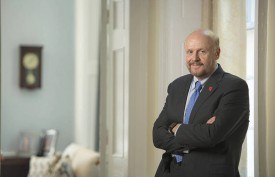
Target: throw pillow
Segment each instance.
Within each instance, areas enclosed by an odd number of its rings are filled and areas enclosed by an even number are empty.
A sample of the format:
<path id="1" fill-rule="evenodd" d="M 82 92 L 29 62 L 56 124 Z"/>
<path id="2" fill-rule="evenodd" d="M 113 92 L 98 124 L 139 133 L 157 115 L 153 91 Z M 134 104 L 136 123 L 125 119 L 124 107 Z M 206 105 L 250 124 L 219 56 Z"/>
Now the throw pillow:
<path id="1" fill-rule="evenodd" d="M 62 156 L 58 155 L 52 155 L 54 156 L 46 157 L 42 157 L 32 156 L 30 162 L 30 167 L 28 177 L 50 177 L 51 173 L 51 171 L 60 158 Z"/>

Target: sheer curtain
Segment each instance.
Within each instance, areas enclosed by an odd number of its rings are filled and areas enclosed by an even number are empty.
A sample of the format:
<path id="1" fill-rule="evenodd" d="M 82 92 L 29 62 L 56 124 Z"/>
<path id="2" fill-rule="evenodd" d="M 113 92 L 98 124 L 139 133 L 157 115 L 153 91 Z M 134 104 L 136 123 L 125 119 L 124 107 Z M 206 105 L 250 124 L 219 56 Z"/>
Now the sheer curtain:
<path id="1" fill-rule="evenodd" d="M 202 17 L 202 28 L 208 28 L 213 30 L 220 37 L 221 55 L 217 63 L 220 63 L 224 70 L 240 77 L 246 80 L 246 15 L 246 0 L 203 0 Z M 246 170 L 247 162 L 247 145 L 246 140 L 243 145 L 242 155 L 239 167 L 240 172 L 242 176 L 247 176 Z"/>
<path id="2" fill-rule="evenodd" d="M 227 71 L 245 79 L 246 73 L 245 67 L 246 63 L 246 11 L 245 7 L 246 1 L 244 0 L 223 0 L 225 1 L 217 0 L 204 0 L 203 5 L 202 27 L 211 29 L 220 36 L 220 40 L 221 50 L 221 54 L 220 58 L 218 62 L 222 65 L 223 69 Z"/>
<path id="3" fill-rule="evenodd" d="M 275 123 L 274 114 L 275 116 L 275 111 L 274 107 L 275 103 L 275 91 L 274 93 L 275 79 L 274 77 L 275 73 L 275 33 L 275 0 L 260 0 L 259 3 L 259 23 L 258 38 L 259 42 L 258 47 L 258 70 L 259 76 L 258 80 L 259 84 L 259 109 L 259 157 L 259 176 L 271 177 L 275 176 L 275 155 L 274 151 L 275 147 L 275 138 L 274 140 L 275 131 L 274 127 Z"/>
<path id="4" fill-rule="evenodd" d="M 274 139 L 275 131 L 274 129 L 275 121 L 274 117 L 275 113 L 274 107 L 275 105 L 275 91 L 274 93 L 275 81 L 274 77 L 275 75 L 275 59 L 274 61 L 275 55 L 275 19 L 275 1 L 273 0 L 269 0 L 268 2 L 267 19 L 267 42 L 266 40 L 267 46 L 266 68 L 266 70 L 261 71 L 266 73 L 266 114 L 267 128 L 266 126 L 267 134 L 267 176 L 275 176 L 275 172 L 274 168 L 275 164 L 275 155 L 274 151 L 275 147 L 275 137 Z"/>

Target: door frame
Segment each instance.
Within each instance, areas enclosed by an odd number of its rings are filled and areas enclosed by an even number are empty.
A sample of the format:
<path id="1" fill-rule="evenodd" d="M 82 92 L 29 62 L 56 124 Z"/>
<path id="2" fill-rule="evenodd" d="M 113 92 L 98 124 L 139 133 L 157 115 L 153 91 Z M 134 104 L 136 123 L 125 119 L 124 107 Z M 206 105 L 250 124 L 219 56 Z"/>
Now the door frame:
<path id="1" fill-rule="evenodd" d="M 129 13 L 129 20 L 129 31 L 128 30 L 129 38 L 129 81 L 128 85 L 129 87 L 128 110 L 129 114 L 128 129 L 128 145 L 127 149 L 128 161 L 125 177 L 129 176 L 134 177 L 143 176 L 147 176 L 147 146 L 148 142 L 147 121 L 147 71 L 148 49 L 148 14 L 149 2 L 146 0 L 129 0 Z M 107 41 L 107 30 L 106 26 L 108 23 L 110 16 L 107 6 L 107 0 L 102 0 L 101 3 L 102 14 L 101 35 L 100 60 L 100 147 L 101 159 L 100 176 L 108 176 L 107 168 L 108 170 L 108 154 L 106 146 L 108 143 L 108 131 L 106 123 L 108 113 L 107 104 L 108 87 L 107 80 L 107 62 L 108 58 L 107 49 L 108 44 Z"/>

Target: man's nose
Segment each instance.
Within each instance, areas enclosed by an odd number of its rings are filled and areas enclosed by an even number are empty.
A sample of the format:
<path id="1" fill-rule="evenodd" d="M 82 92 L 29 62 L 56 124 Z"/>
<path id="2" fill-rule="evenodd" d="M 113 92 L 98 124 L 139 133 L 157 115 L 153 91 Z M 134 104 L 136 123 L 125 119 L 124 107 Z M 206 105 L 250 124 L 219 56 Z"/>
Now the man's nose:
<path id="1" fill-rule="evenodd" d="M 194 61 L 199 61 L 200 60 L 199 53 L 198 52 L 194 52 L 194 55 L 192 59 Z"/>

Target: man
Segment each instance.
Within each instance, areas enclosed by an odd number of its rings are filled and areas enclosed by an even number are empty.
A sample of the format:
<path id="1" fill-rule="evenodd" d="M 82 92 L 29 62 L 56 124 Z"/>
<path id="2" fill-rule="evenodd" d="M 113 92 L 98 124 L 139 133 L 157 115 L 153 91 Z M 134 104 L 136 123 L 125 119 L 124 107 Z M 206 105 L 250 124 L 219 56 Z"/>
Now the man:
<path id="1" fill-rule="evenodd" d="M 196 30 L 187 37 L 184 45 L 186 53 L 186 64 L 190 74 L 178 78 L 171 83 L 168 88 L 168 94 L 164 108 L 155 122 L 153 129 L 153 140 L 155 147 L 165 150 L 155 176 L 161 177 L 240 177 L 238 169 L 242 145 L 247 131 L 249 120 L 249 103 L 248 88 L 246 82 L 240 78 L 231 74 L 225 72 L 217 62 L 220 55 L 219 39 L 211 30 Z"/>

